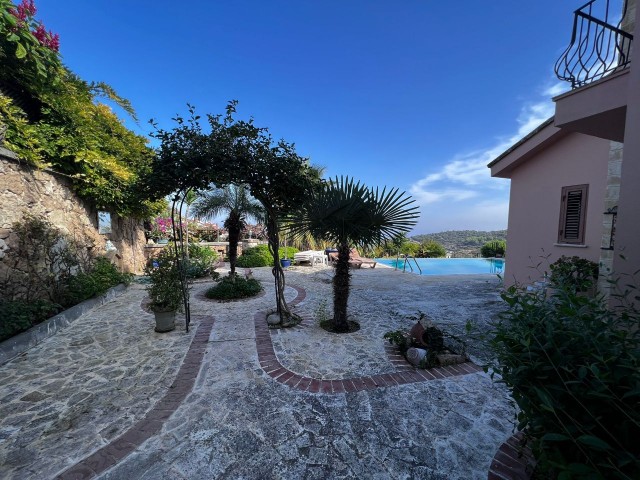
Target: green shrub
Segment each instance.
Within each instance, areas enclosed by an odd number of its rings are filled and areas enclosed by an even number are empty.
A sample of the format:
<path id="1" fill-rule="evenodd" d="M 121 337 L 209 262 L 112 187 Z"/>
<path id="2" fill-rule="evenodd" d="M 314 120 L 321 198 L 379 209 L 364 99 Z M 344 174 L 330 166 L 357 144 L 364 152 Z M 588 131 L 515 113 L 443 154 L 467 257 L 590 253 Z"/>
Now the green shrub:
<path id="1" fill-rule="evenodd" d="M 506 242 L 502 240 L 496 240 L 485 243 L 481 248 L 481 253 L 482 257 L 486 258 L 500 256 L 504 257 L 506 250 Z"/>
<path id="2" fill-rule="evenodd" d="M 64 302 L 66 306 L 74 305 L 90 298 L 104 294 L 111 288 L 122 283 L 129 285 L 134 275 L 120 272 L 115 265 L 110 262 L 107 258 L 101 257 L 96 259 L 95 263 L 89 273 L 80 273 L 70 278 L 69 285 L 68 295 Z"/>
<path id="3" fill-rule="evenodd" d="M 287 258 L 293 260 L 294 254 L 299 252 L 300 251 L 296 248 L 292 247 L 281 247 L 279 250 L 279 255 L 280 259 Z"/>
<path id="4" fill-rule="evenodd" d="M 261 285 L 257 280 L 252 278 L 246 279 L 237 275 L 233 276 L 225 276 L 214 286 L 209 289 L 205 294 L 207 298 L 222 300 L 227 300 L 251 297 L 256 295 L 262 291 L 263 289 Z"/>
<path id="5" fill-rule="evenodd" d="M 251 268 L 267 266 L 273 266 L 273 257 L 269 251 L 268 245 L 264 244 L 244 250 L 241 256 L 237 258 L 236 266 L 244 268 Z M 285 257 L 292 259 L 294 254 L 298 252 L 298 249 L 291 247 L 283 247 L 279 249 L 279 255 L 281 259 Z"/>
<path id="6" fill-rule="evenodd" d="M 61 310 L 61 306 L 45 300 L 35 300 L 31 301 L 19 300 L 0 300 L 0 342 L 17 334 L 27 330 L 33 326 L 40 323 L 59 312 Z"/>
<path id="7" fill-rule="evenodd" d="M 551 273 L 550 280 L 555 284 L 562 285 L 571 289 L 577 292 L 583 292 L 588 290 L 596 285 L 598 274 L 598 264 L 589 260 L 575 256 L 571 257 L 561 256 L 557 261 L 550 265 Z"/>
<path id="8" fill-rule="evenodd" d="M 273 263 L 273 258 L 268 249 L 268 245 L 258 245 L 258 246 L 249 248 L 243 251 L 242 255 L 237 258 L 236 264 L 238 267 L 249 268 L 268 266 Z"/>
<path id="9" fill-rule="evenodd" d="M 500 256 L 504 258 L 506 250 L 506 242 L 502 240 L 496 240 L 485 243 L 481 248 L 481 253 L 482 257 L 486 258 Z"/>
<path id="10" fill-rule="evenodd" d="M 531 437 L 540 469 L 554 474 L 553 478 L 616 479 L 640 478 L 640 348 L 639 311 L 622 297 L 620 306 L 611 310 L 601 298 L 581 295 L 575 289 L 575 278 L 557 274 L 551 278 L 551 295 L 515 287 L 509 288 L 502 296 L 509 307 L 495 326 L 495 336 L 490 343 L 499 363 L 492 368 L 509 388 L 519 408 L 518 427 Z"/>
<path id="11" fill-rule="evenodd" d="M 428 258 L 441 258 L 446 257 L 446 250 L 443 245 L 433 240 L 428 240 L 421 244 L 421 256 Z"/>
<path id="12" fill-rule="evenodd" d="M 214 264 L 217 258 L 217 253 L 208 247 L 190 243 L 188 248 L 189 250 L 189 256 L 186 273 L 188 278 L 202 278 L 213 272 Z"/>

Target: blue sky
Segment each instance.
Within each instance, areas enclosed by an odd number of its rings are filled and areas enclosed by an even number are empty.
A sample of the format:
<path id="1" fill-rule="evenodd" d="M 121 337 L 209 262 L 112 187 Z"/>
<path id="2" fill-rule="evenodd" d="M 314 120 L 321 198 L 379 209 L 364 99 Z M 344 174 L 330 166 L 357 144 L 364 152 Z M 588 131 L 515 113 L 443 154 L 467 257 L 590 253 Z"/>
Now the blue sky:
<path id="1" fill-rule="evenodd" d="M 326 168 L 327 176 L 350 175 L 371 186 L 395 186 L 412 194 L 420 205 L 421 217 L 414 234 L 451 230 L 507 228 L 509 181 L 490 178 L 486 164 L 554 112 L 550 96 L 567 88 L 556 80 L 552 66 L 570 40 L 573 12 L 584 0 L 489 1 L 383 0 L 318 1 L 288 0 L 194 0 L 190 2 L 101 0 L 38 0 L 38 16 L 49 29 L 59 33 L 64 63 L 86 80 L 105 81 L 133 103 L 140 119 L 140 126 L 128 124 L 144 135 L 151 130 L 146 120 L 154 118 L 164 127 L 170 127 L 173 115 L 186 113 L 186 102 L 194 104 L 200 113 L 222 113 L 228 100 L 238 99 L 240 117 L 253 116 L 257 125 L 269 127 L 273 135 L 296 143 L 298 152 Z"/>

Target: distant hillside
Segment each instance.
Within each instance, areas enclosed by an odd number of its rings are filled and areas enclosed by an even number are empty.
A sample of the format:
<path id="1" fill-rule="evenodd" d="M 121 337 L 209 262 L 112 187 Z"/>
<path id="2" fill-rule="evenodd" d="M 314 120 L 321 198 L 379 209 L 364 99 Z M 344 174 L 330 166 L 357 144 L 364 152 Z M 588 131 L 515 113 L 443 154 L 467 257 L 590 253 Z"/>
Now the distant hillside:
<path id="1" fill-rule="evenodd" d="M 424 234 L 411 237 L 412 239 L 421 243 L 426 240 L 433 240 L 443 245 L 447 251 L 453 252 L 453 256 L 474 256 L 479 255 L 481 247 L 487 242 L 494 240 L 506 240 L 507 230 L 489 231 L 461 230 L 463 231 L 448 231 L 430 234 Z"/>

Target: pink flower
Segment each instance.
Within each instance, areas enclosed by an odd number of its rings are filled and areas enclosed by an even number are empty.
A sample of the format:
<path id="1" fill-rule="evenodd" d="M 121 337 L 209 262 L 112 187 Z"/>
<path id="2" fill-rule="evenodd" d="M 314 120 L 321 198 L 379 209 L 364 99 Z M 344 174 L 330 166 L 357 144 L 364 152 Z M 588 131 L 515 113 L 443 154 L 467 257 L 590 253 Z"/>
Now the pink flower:
<path id="1" fill-rule="evenodd" d="M 47 47 L 51 49 L 52 51 L 57 52 L 59 51 L 60 42 L 59 41 L 59 34 L 54 34 L 50 31 L 48 32 L 49 40 L 47 44 Z"/>
<path id="2" fill-rule="evenodd" d="M 18 8 L 22 8 L 28 15 L 28 16 L 33 17 L 36 15 L 37 11 L 34 1 L 35 0 L 23 0 L 21 4 Z"/>
<path id="3" fill-rule="evenodd" d="M 47 41 L 47 32 L 43 24 L 39 23 L 35 30 L 32 33 L 36 39 L 41 43 L 39 44 L 45 45 Z"/>
<path id="4" fill-rule="evenodd" d="M 37 11 L 33 0 L 23 0 L 17 7 L 17 9 L 11 9 L 10 12 L 13 15 L 22 23 L 26 22 L 27 18 L 33 18 Z"/>

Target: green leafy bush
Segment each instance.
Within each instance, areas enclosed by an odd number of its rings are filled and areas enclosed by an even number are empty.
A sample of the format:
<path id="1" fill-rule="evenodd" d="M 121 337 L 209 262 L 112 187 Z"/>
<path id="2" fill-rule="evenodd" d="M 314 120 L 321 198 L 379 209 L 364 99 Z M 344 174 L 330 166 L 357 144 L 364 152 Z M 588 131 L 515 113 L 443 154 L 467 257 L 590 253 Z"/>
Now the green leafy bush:
<path id="1" fill-rule="evenodd" d="M 482 257 L 486 258 L 500 256 L 504 258 L 506 250 L 506 242 L 502 240 L 496 240 L 485 243 L 481 248 L 481 253 Z"/>
<path id="2" fill-rule="evenodd" d="M 61 303 L 66 307 L 68 303 L 69 284 L 74 274 L 89 272 L 92 266 L 92 259 L 90 253 L 93 243 L 88 239 L 81 240 L 64 234 L 46 218 L 26 214 L 21 221 L 14 223 L 11 228 L 16 237 L 2 262 L 4 276 L 0 281 L 0 299 L 15 300 L 19 299 L 24 301 L 47 299 L 53 303 Z"/>
<path id="3" fill-rule="evenodd" d="M 260 245 L 245 250 L 241 256 L 237 258 L 236 266 L 244 268 L 251 268 L 267 266 L 273 266 L 273 257 L 269 251 L 268 245 Z M 285 257 L 292 259 L 294 254 L 298 252 L 298 249 L 291 247 L 279 248 L 279 255 L 281 259 Z"/>
<path id="4" fill-rule="evenodd" d="M 106 258 L 102 257 L 97 258 L 91 270 L 87 273 L 79 273 L 71 278 L 69 284 L 69 292 L 65 304 L 68 305 L 74 305 L 87 299 L 104 294 L 109 289 L 119 284 L 123 283 L 127 285 L 131 283 L 133 276 L 132 274 L 120 272 L 117 267 Z"/>
<path id="5" fill-rule="evenodd" d="M 576 290 L 574 276 L 554 275 L 551 279 L 551 295 L 511 286 L 502 296 L 509 307 L 495 326 L 495 337 L 490 341 L 498 363 L 492 367 L 509 388 L 519 408 L 518 427 L 531 437 L 534 452 L 543 471 L 551 472 L 553 478 L 616 479 L 640 478 L 640 348 L 639 311 L 622 296 L 619 307 L 610 309 L 602 298 L 581 295 Z"/>
<path id="6" fill-rule="evenodd" d="M 260 283 L 255 279 L 251 278 L 247 279 L 239 276 L 237 274 L 233 276 L 230 275 L 222 277 L 215 286 L 211 287 L 205 294 L 207 298 L 222 300 L 227 300 L 251 297 L 256 295 L 262 291 L 263 289 Z"/>
<path id="7" fill-rule="evenodd" d="M 446 250 L 443 245 L 433 240 L 428 240 L 421 244 L 421 256 L 428 258 L 441 258 L 446 257 Z"/>
<path id="8" fill-rule="evenodd" d="M 61 306 L 46 300 L 36 300 L 32 301 L 18 300 L 0 300 L 0 342 L 29 329 L 33 326 L 40 323 L 54 315 L 61 310 Z"/>
<path id="9" fill-rule="evenodd" d="M 147 139 L 129 130 L 108 105 L 99 101 L 105 98 L 121 107 L 136 120 L 130 102 L 118 96 L 112 88 L 104 83 L 86 82 L 65 67 L 58 54 L 58 35 L 44 32 L 40 19 L 35 19 L 35 8 L 32 4 L 15 6 L 11 0 L 0 0 L 0 56 L 2 63 L 0 70 L 0 123 L 7 127 L 5 145 L 24 161 L 39 168 L 48 168 L 68 176 L 75 191 L 81 196 L 91 201 L 98 208 L 113 211 L 123 216 L 138 216 L 143 218 L 159 211 L 163 202 L 147 200 L 151 194 L 142 187 L 142 180 L 151 171 L 154 153 L 147 143 Z"/>
<path id="10" fill-rule="evenodd" d="M 575 256 L 571 257 L 561 256 L 557 261 L 550 265 L 551 272 L 551 276 L 550 280 L 555 284 L 562 285 L 577 292 L 584 292 L 596 286 L 599 268 L 597 263 Z"/>
<path id="11" fill-rule="evenodd" d="M 12 230 L 16 238 L 0 263 L 0 333 L 6 338 L 25 330 L 53 315 L 62 309 L 72 306 L 89 298 L 103 294 L 110 288 L 121 283 L 129 284 L 133 278 L 131 274 L 122 273 L 106 258 L 93 258 L 91 252 L 95 244 L 87 238 L 83 240 L 65 235 L 49 221 L 45 218 L 26 214 L 22 220 L 13 224 Z"/>
<path id="12" fill-rule="evenodd" d="M 217 253 L 208 247 L 189 243 L 189 257 L 187 265 L 187 278 L 201 278 L 206 276 L 213 272 L 214 264 L 217 258 Z"/>

